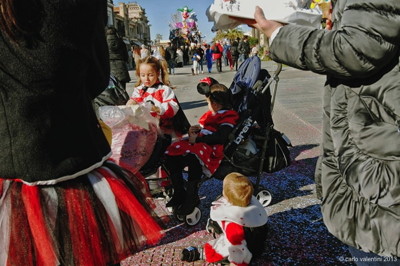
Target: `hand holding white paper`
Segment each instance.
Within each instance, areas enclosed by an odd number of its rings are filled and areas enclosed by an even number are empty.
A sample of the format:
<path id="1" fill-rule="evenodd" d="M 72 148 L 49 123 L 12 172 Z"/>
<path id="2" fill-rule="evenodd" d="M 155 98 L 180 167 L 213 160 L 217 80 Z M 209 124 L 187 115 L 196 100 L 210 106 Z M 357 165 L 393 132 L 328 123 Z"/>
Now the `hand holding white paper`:
<path id="1" fill-rule="evenodd" d="M 235 17 L 253 19 L 256 6 L 259 6 L 263 9 L 266 19 L 278 21 L 286 24 L 290 23 L 309 26 L 317 28 L 321 28 L 321 11 L 318 9 L 302 8 L 302 1 L 298 0 L 233 0 L 235 1 L 227 0 L 215 0 L 206 11 L 209 21 L 214 21 L 213 30 L 225 30 L 234 28 L 240 25 L 241 23 L 230 17 Z"/>

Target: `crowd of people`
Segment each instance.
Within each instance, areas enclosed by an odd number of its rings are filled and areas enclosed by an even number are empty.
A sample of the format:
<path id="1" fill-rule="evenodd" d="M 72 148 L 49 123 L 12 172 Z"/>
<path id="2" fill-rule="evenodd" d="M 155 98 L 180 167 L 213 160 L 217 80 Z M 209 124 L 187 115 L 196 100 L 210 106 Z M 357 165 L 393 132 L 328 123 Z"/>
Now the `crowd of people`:
<path id="1" fill-rule="evenodd" d="M 211 44 L 191 43 L 178 46 L 169 41 L 166 45 L 158 45 L 150 49 L 145 45 L 138 46 L 133 44 L 126 54 L 126 46 L 113 27 L 109 27 L 110 36 L 108 37 L 110 50 L 111 72 L 115 76 L 124 84 L 129 81 L 127 77 L 128 70 L 136 69 L 139 59 L 152 55 L 161 59 L 165 60 L 168 66 L 168 73 L 174 75 L 175 73 L 175 68 L 181 68 L 185 66 L 191 66 L 192 75 L 204 74 L 204 64 L 207 67 L 208 73 L 212 73 L 214 65 L 218 73 L 222 71 L 223 64 L 231 70 L 237 70 L 239 64 L 251 56 L 258 56 L 258 45 L 250 46 L 246 35 L 242 38 L 237 37 L 232 43 L 229 41 L 216 41 Z M 115 46 L 115 42 L 111 43 L 113 39 L 118 39 L 119 46 Z M 160 53 L 160 49 L 164 50 Z"/>
<path id="2" fill-rule="evenodd" d="M 165 226 L 154 211 L 155 205 L 145 179 L 138 173 L 132 173 L 110 160 L 111 149 L 92 104 L 93 100 L 107 87 L 111 74 L 125 87 L 130 80 L 127 63 L 130 55 L 135 65 L 138 80 L 127 105 L 142 105 L 159 121 L 160 137 L 170 139 L 178 136 L 175 121 L 181 108 L 168 80 L 178 66 L 191 65 L 193 76 L 203 72 L 204 60 L 210 74 L 214 62 L 219 73 L 223 64 L 237 71 L 238 63 L 258 53 L 257 47 L 250 47 L 247 35 L 230 43 L 194 44 L 177 47 L 172 43 L 153 51 L 144 45 L 132 49 L 129 54 L 126 45 L 113 27 L 105 27 L 107 12 L 105 1 L 64 1 L 58 5 L 42 0 L 25 0 L 23 7 L 14 1 L 0 1 L 0 63 L 0 76 L 1 102 L 0 143 L 2 148 L 0 170 L 0 227 L 1 265 L 116 265 L 145 246 L 157 244 L 163 237 Z M 396 1 L 368 1 L 337 0 L 329 17 L 331 29 L 317 29 L 267 20 L 261 8 L 256 7 L 254 19 L 237 19 L 265 33 L 270 42 L 270 56 L 273 60 L 297 68 L 328 75 L 324 90 L 324 127 L 321 156 L 316 171 L 317 192 L 322 201 L 322 215 L 329 231 L 346 244 L 354 257 L 391 258 L 385 265 L 396 265 L 400 256 L 399 189 L 400 185 L 399 106 L 399 25 L 400 4 Z M 197 191 L 201 175 L 212 176 L 223 159 L 223 148 L 240 117 L 232 107 L 232 98 L 226 86 L 209 78 L 204 80 L 210 90 L 204 94 L 209 110 L 200 117 L 199 124 L 189 127 L 187 137 L 165 145 L 165 165 L 171 178 L 175 193 L 166 206 L 174 207 L 178 215 L 188 215 L 198 203 Z M 220 198 L 212 202 L 211 217 L 222 236 L 200 247 L 190 247 L 182 251 L 182 260 L 189 261 L 203 259 L 211 263 L 227 260 L 234 265 L 248 265 L 255 253 L 250 247 L 262 246 L 264 239 L 248 239 L 245 227 L 264 228 L 268 217 L 265 210 L 253 195 L 254 189 L 247 176 L 234 172 L 225 177 Z M 182 169 L 189 168 L 187 184 L 183 184 Z"/>

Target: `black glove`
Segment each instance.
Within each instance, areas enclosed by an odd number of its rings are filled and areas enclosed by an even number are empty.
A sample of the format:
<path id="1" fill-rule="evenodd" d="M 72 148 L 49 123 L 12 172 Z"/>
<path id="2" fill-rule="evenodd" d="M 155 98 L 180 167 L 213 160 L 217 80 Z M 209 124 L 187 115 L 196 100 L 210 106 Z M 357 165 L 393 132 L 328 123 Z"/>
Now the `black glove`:
<path id="1" fill-rule="evenodd" d="M 192 262 L 200 259 L 200 254 L 199 250 L 196 247 L 190 246 L 182 250 L 181 259 L 183 261 Z"/>

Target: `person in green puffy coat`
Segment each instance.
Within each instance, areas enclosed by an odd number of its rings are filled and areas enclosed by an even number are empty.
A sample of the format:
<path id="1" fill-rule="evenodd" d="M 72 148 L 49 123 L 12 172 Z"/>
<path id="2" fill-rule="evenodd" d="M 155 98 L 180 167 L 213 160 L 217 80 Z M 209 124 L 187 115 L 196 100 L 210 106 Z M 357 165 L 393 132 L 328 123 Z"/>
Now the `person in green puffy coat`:
<path id="1" fill-rule="evenodd" d="M 324 87 L 322 152 L 318 162 L 316 174 L 317 192 L 322 201 L 322 210 L 324 222 L 330 232 L 347 245 L 352 255 L 359 258 L 375 255 L 375 261 L 399 263 L 400 249 L 400 63 L 400 0 L 339 0 L 333 2 L 333 10 L 331 16 L 332 30 L 319 29 L 291 24 L 285 25 L 265 18 L 262 8 L 256 7 L 254 19 L 239 19 L 244 23 L 263 31 L 270 40 L 270 56 L 273 60 L 296 68 L 326 75 L 327 79 Z M 391 256 L 385 258 L 379 256 Z"/>

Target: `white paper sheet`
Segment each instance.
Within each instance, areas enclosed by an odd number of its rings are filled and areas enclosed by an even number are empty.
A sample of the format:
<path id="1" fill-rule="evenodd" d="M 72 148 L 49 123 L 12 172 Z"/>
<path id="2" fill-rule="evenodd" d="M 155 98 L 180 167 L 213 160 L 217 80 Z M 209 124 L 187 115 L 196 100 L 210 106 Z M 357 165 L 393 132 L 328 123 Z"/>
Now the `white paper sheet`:
<path id="1" fill-rule="evenodd" d="M 304 5 L 299 5 L 304 1 L 298 0 L 215 0 L 213 4 L 207 9 L 206 14 L 209 20 L 214 22 L 213 30 L 225 30 L 235 28 L 241 24 L 229 16 L 253 19 L 256 6 L 260 6 L 262 8 L 267 19 L 279 21 L 285 23 L 290 23 L 309 26 L 317 28 L 321 28 L 321 11 L 318 9 L 303 8 Z"/>

